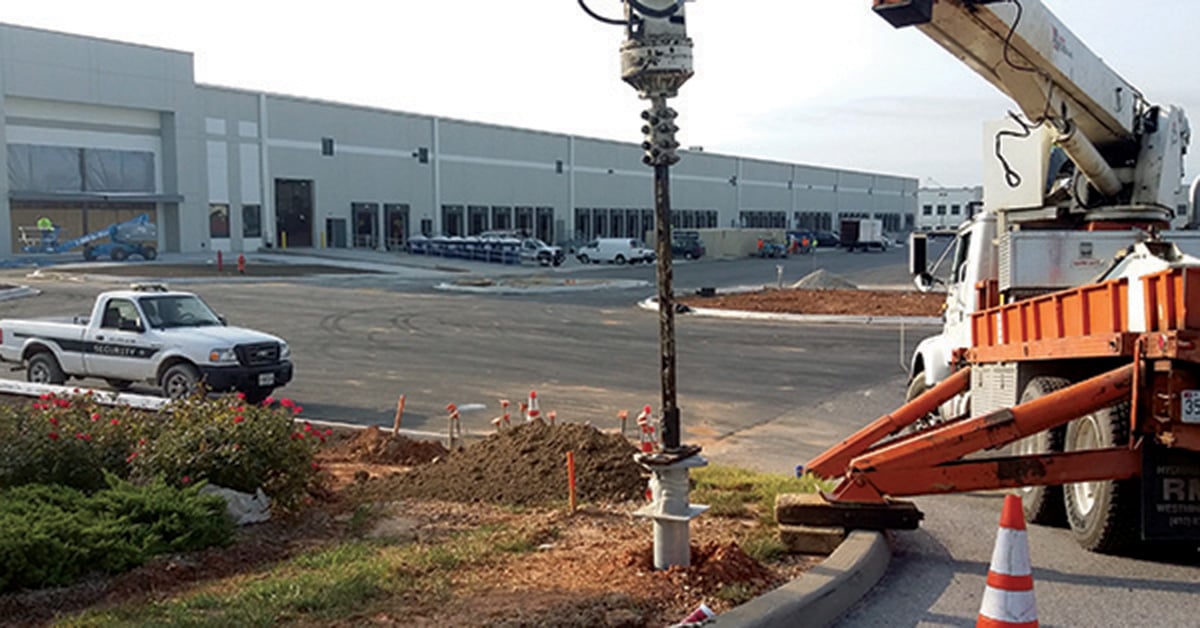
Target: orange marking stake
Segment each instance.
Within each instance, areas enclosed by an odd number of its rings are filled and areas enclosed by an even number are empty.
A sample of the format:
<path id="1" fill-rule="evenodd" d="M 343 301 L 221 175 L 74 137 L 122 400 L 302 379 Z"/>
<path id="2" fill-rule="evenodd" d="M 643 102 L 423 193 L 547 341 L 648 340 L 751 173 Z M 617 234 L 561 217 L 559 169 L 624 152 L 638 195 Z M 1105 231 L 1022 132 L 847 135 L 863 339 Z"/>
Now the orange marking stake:
<path id="1" fill-rule="evenodd" d="M 567 457 L 568 480 L 569 488 L 569 505 L 571 513 L 575 512 L 577 504 L 576 495 L 576 472 L 573 451 L 568 451 L 566 455 Z"/>
<path id="2" fill-rule="evenodd" d="M 618 412 L 617 418 L 619 419 L 621 427 L 621 435 L 624 436 L 626 432 L 626 427 L 628 416 L 628 410 L 622 410 Z"/>
<path id="3" fill-rule="evenodd" d="M 239 254 L 237 262 L 237 267 L 239 274 L 245 274 L 246 266 L 246 259 L 244 254 Z"/>
<path id="4" fill-rule="evenodd" d="M 1005 499 L 1000 520 L 1000 527 L 991 560 L 984 594 L 976 624 L 977 628 L 1037 628 L 1038 623 L 1026 529 L 1020 497 L 1009 494 Z"/>
<path id="5" fill-rule="evenodd" d="M 217 255 L 216 264 L 218 273 L 223 272 L 223 255 L 222 251 L 217 250 Z"/>
<path id="6" fill-rule="evenodd" d="M 406 395 L 402 394 L 399 398 L 396 411 L 394 417 L 393 436 L 397 436 L 399 434 L 406 401 Z"/>

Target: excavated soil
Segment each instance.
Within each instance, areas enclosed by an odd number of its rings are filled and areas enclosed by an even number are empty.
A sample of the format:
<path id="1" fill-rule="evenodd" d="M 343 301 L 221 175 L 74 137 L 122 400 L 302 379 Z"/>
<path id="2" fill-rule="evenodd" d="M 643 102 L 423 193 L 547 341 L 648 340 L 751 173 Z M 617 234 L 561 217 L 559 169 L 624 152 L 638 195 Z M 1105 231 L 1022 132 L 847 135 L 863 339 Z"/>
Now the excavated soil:
<path id="1" fill-rule="evenodd" d="M 373 601 L 371 614 L 345 618 L 338 625 L 435 626 L 662 626 L 677 622 L 703 602 L 720 613 L 795 578 L 821 558 L 795 555 L 764 565 L 744 552 L 738 541 L 761 525 L 758 512 L 739 517 L 702 516 L 691 523 L 691 566 L 658 571 L 653 566 L 652 522 L 631 513 L 644 503 L 647 475 L 633 459 L 636 448 L 623 437 L 580 424 L 547 425 L 538 421 L 509 427 L 462 449 L 448 451 L 437 442 L 417 441 L 376 429 L 338 431 L 316 458 L 326 472 L 327 488 L 313 492 L 314 502 L 303 512 L 240 530 L 234 546 L 160 558 L 128 573 L 64 588 L 0 595 L 0 625 L 41 625 L 94 606 L 183 595 L 200 585 L 233 575 L 260 572 L 281 561 L 337 541 L 395 529 L 411 540 L 434 541 L 450 534 L 502 525 L 525 531 L 540 544 L 536 551 L 514 554 L 504 560 L 455 569 L 450 596 L 431 601 L 401 597 Z M 580 509 L 569 512 L 565 457 L 574 452 Z M 355 521 L 363 503 L 371 504 L 377 518 L 365 530 Z"/>
<path id="2" fill-rule="evenodd" d="M 683 298 L 679 301 L 693 308 L 710 308 L 758 312 L 831 315 L 939 317 L 946 297 L 940 293 L 924 293 L 912 291 L 831 289 L 765 289 L 754 292 L 722 294 L 707 298 L 697 296 Z"/>
<path id="3" fill-rule="evenodd" d="M 573 452 L 576 469 L 578 499 L 591 502 L 617 502 L 635 499 L 643 495 L 646 487 L 646 472 L 632 459 L 637 449 L 620 435 L 603 433 L 590 426 L 575 424 L 549 425 L 536 421 L 505 429 L 446 457 L 395 478 L 397 496 L 526 506 L 560 502 L 567 498 L 566 452 Z"/>

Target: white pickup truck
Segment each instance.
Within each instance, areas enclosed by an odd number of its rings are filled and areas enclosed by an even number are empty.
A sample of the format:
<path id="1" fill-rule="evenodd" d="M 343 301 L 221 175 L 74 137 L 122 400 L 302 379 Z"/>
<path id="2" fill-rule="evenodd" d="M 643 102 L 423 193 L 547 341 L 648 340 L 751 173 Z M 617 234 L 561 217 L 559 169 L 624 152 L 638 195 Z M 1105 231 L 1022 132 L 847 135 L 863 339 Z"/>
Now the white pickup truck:
<path id="1" fill-rule="evenodd" d="M 212 392 L 239 390 L 254 404 L 291 380 L 294 372 L 287 343 L 277 337 L 252 330 L 230 326 L 201 299 L 190 292 L 170 291 L 158 284 L 137 285 L 128 290 L 104 292 L 97 297 L 90 316 L 67 319 L 0 320 L 0 360 L 24 365 L 29 382 L 63 385 L 68 377 L 105 379 L 112 387 L 122 391 L 138 381 L 158 386 L 168 399 L 191 395 L 202 384 Z"/>

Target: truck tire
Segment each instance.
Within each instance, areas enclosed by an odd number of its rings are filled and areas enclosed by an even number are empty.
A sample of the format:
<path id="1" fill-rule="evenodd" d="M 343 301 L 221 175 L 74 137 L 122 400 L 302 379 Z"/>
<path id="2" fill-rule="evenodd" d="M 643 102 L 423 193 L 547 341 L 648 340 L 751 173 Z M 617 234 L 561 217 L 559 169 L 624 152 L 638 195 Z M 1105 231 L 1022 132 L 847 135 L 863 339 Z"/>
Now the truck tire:
<path id="1" fill-rule="evenodd" d="M 1140 480 L 1134 478 L 1129 480 L 1082 482 L 1063 486 L 1066 514 L 1073 538 L 1085 549 L 1102 553 L 1116 553 L 1127 549 L 1140 539 Z M 1121 446 L 1127 444 L 1129 436 L 1129 402 L 1122 402 L 1072 421 L 1066 428 L 1064 451 L 1074 451 Z"/>
<path id="2" fill-rule="evenodd" d="M 939 411 L 935 411 L 915 421 L 896 433 L 901 436 L 907 436 L 936 426 L 942 422 Z M 905 403 L 910 402 L 926 392 L 930 388 L 925 379 L 924 370 L 916 372 L 909 382 L 905 396 Z"/>
<path id="3" fill-rule="evenodd" d="M 1035 486 L 1018 488 L 1015 492 L 1021 497 L 1025 517 L 1028 522 L 1050 526 L 1061 527 L 1065 525 L 1067 520 L 1062 486 Z M 1010 453 L 1014 455 L 1030 455 L 1062 452 L 1066 428 L 1060 427 L 1035 434 L 1010 444 Z M 1023 391 L 1019 403 L 1029 402 L 1070 385 L 1070 380 L 1059 377 L 1040 376 L 1032 378 Z"/>
<path id="4" fill-rule="evenodd" d="M 151 246 L 144 246 L 142 249 L 142 256 L 145 260 L 150 261 L 157 259 L 157 251 L 155 247 Z"/>
<path id="5" fill-rule="evenodd" d="M 124 261 L 128 256 L 128 252 L 123 248 L 118 246 L 114 248 L 111 252 L 110 256 L 113 261 Z"/>
<path id="6" fill-rule="evenodd" d="M 98 257 L 96 253 L 94 248 L 90 246 L 85 246 L 83 252 L 83 256 L 86 261 L 95 261 Z"/>
<path id="7" fill-rule="evenodd" d="M 626 263 L 626 259 L 622 254 L 617 254 L 614 259 L 613 262 L 619 265 L 623 265 Z"/>
<path id="8" fill-rule="evenodd" d="M 245 396 L 245 401 L 247 404 L 254 405 L 260 404 L 271 395 L 273 389 L 267 388 L 250 388 L 242 391 Z"/>
<path id="9" fill-rule="evenodd" d="M 577 259 L 580 263 L 585 265 L 590 264 L 590 260 L 588 256 L 585 254 L 580 254 Z"/>
<path id="10" fill-rule="evenodd" d="M 126 391 L 132 386 L 133 382 L 129 380 L 109 378 L 105 380 L 110 387 L 120 392 Z"/>
<path id="11" fill-rule="evenodd" d="M 164 397 L 171 399 L 182 399 L 190 396 L 198 390 L 200 381 L 200 374 L 196 368 L 190 364 L 182 363 L 169 367 L 161 377 L 160 386 Z"/>
<path id="12" fill-rule="evenodd" d="M 27 371 L 27 381 L 33 383 L 60 385 L 65 384 L 66 376 L 54 355 L 46 350 L 35 354 L 28 360 Z"/>

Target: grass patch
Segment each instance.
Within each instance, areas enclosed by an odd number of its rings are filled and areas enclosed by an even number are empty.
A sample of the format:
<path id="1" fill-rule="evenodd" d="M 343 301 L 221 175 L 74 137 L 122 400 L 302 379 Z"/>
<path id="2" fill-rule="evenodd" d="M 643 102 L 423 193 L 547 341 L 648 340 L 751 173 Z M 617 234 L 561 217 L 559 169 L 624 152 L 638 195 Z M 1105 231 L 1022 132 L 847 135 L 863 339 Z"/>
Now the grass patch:
<path id="1" fill-rule="evenodd" d="M 556 531 L 540 529 L 518 530 L 503 526 L 492 526 L 452 535 L 438 542 L 396 546 L 359 541 L 348 541 L 286 561 L 263 573 L 232 577 L 162 601 L 123 605 L 66 619 L 59 625 L 85 627 L 130 626 L 194 626 L 198 627 L 273 626 L 282 623 L 305 623 L 343 621 L 370 616 L 373 601 L 386 597 L 406 596 L 430 605 L 449 598 L 454 570 L 464 567 L 492 563 L 509 554 L 531 551 Z"/>
<path id="2" fill-rule="evenodd" d="M 809 493 L 832 488 L 832 483 L 821 481 L 810 475 L 799 478 L 785 475 L 762 473 L 735 467 L 714 465 L 693 470 L 691 476 L 694 484 L 691 495 L 692 501 L 710 505 L 709 513 L 715 516 L 738 517 L 756 516 L 765 524 L 776 525 L 774 510 L 776 496 L 781 493 Z"/>

